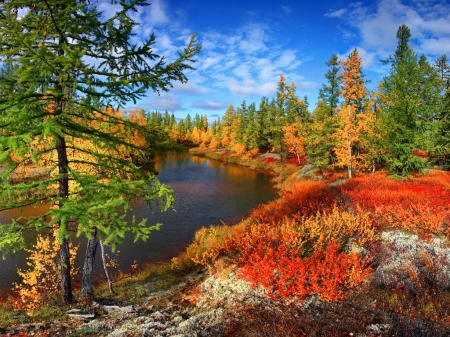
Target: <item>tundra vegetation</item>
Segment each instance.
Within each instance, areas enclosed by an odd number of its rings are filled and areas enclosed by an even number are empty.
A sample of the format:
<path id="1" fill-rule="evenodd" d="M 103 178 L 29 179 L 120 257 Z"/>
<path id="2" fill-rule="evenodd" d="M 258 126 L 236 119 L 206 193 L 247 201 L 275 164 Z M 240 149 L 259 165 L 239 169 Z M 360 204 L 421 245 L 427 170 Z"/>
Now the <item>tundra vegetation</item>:
<path id="1" fill-rule="evenodd" d="M 114 99 L 120 103 L 139 98 L 148 88 L 166 90 L 172 80 L 186 80 L 183 73 L 199 49 L 193 38 L 178 60 L 168 65 L 151 53 L 152 36 L 141 49 L 134 49 L 121 34 L 130 34 L 133 23 L 126 13 L 142 2 L 137 1 L 106 22 L 99 22 L 96 9 L 83 3 L 31 4 L 29 12 L 18 21 L 15 1 L 2 3 L 2 30 L 18 31 L 2 41 L 3 70 L 1 79 L 2 137 L 2 210 L 48 201 L 52 206 L 44 218 L 17 219 L 13 224 L 1 226 L 0 249 L 23 242 L 21 233 L 28 228 L 56 230 L 52 240 L 40 236 L 30 257 L 30 271 L 20 271 L 25 284 L 16 286 L 17 295 L 4 303 L 3 322 L 13 322 L 6 309 L 12 300 L 16 310 L 24 310 L 37 320 L 43 303 L 58 301 L 53 295 L 61 291 L 65 302 L 73 300 L 66 284 L 70 266 L 68 229 L 72 226 L 94 244 L 97 238 L 114 246 L 127 228 L 144 239 L 152 228 L 139 224 L 125 225 L 117 206 L 127 211 L 130 197 L 171 200 L 171 191 L 150 177 L 150 185 L 142 178 L 150 176 L 141 166 L 148 150 L 160 149 L 173 142 L 195 145 L 216 159 L 278 169 L 280 193 L 277 199 L 254 210 L 248 218 L 237 225 L 204 228 L 198 231 L 190 247 L 172 262 L 117 283 L 117 296 L 102 294 L 125 304 L 135 301 L 147 306 L 152 292 L 148 279 L 169 281 L 158 288 L 168 288 L 192 270 L 206 269 L 211 278 L 244 281 L 264 294 L 267 306 L 252 305 L 244 301 L 223 306 L 221 328 L 222 335 L 262 336 L 341 335 L 368 332 L 368 326 L 377 325 L 376 335 L 447 335 L 450 330 L 450 207 L 450 140 L 450 69 L 445 54 L 431 66 L 425 56 L 418 56 L 409 44 L 410 30 L 403 24 L 397 31 L 398 44 L 394 54 L 383 62 L 391 67 L 375 93 L 367 90 L 357 49 L 340 62 L 335 54 L 327 63 L 329 67 L 316 109 L 310 112 L 307 98 L 297 98 L 295 83 L 288 85 L 284 76 L 280 75 L 276 98 L 262 97 L 259 105 L 243 103 L 238 108 L 230 104 L 222 117 L 209 124 L 206 116 L 189 117 L 177 122 L 173 114 L 137 111 L 127 117 L 109 103 Z M 198 283 L 182 289 L 182 300 L 177 303 L 198 312 L 212 294 Z M 91 50 L 103 63 L 102 74 L 82 60 Z M 109 59 L 111 42 L 123 43 L 122 53 Z M 48 170 L 37 178 L 26 175 L 30 166 Z M 61 268 L 62 289 L 54 286 L 54 268 Z M 196 327 L 207 335 L 206 322 L 200 319 Z M 64 259 L 55 263 L 55 247 L 62 251 Z M 157 62 L 152 67 L 143 61 L 141 54 Z M 123 32 L 112 21 L 124 19 Z M 96 36 L 94 44 L 83 36 Z M 25 22 L 30 29 L 18 29 Z M 85 30 L 79 36 L 74 27 Z M 55 12 L 60 23 L 55 26 Z"/>

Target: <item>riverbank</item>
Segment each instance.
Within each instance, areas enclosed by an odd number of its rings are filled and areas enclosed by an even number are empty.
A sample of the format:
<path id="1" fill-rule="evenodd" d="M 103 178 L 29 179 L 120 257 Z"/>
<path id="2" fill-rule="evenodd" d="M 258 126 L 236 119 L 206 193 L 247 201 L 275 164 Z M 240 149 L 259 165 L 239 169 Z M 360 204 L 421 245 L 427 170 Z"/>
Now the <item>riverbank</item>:
<path id="1" fill-rule="evenodd" d="M 0 330 L 2 334 L 10 336 L 26 329 L 35 336 L 61 335 L 70 336 L 305 336 L 409 336 L 444 336 L 450 334 L 450 256 L 449 231 L 450 174 L 446 172 L 432 172 L 404 181 L 391 179 L 384 173 L 361 176 L 350 180 L 334 179 L 305 179 L 305 176 L 317 177 L 313 168 L 293 166 L 292 173 L 283 182 L 280 198 L 257 208 L 248 219 L 235 226 L 218 226 L 200 230 L 186 251 L 170 263 L 152 267 L 115 285 L 118 295 L 108 294 L 106 287 L 97 289 L 96 304 L 92 306 L 79 303 L 73 306 L 84 310 L 82 314 L 94 314 L 95 318 L 67 318 L 67 306 L 46 319 L 37 317 L 9 318 L 7 323 L 38 321 L 43 325 L 26 325 Z M 211 153 L 225 161 L 238 163 L 236 158 L 224 160 L 229 156 L 219 152 Z M 260 163 L 266 161 L 265 157 L 252 159 Z"/>
<path id="2" fill-rule="evenodd" d="M 301 168 L 296 161 L 287 161 L 281 162 L 280 154 L 272 153 L 261 153 L 253 154 L 249 153 L 243 154 L 239 154 L 223 149 L 212 149 L 196 147 L 189 149 L 189 153 L 192 155 L 209 158 L 215 160 L 228 164 L 238 165 L 247 167 L 253 170 L 257 170 L 269 172 L 274 176 L 275 187 L 282 190 L 282 184 L 287 178 L 291 177 L 294 173 L 299 172 Z M 306 177 L 313 179 L 317 177 L 315 168 L 311 168 L 311 170 L 304 170 Z"/>

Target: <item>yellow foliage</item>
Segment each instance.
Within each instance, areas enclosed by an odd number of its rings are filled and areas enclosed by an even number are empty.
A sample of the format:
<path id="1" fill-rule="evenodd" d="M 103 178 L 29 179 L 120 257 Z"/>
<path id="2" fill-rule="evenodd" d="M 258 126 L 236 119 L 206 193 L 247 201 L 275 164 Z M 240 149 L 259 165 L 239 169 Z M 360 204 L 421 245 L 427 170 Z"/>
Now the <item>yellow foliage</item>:
<path id="1" fill-rule="evenodd" d="M 18 300 L 13 305 L 14 310 L 35 310 L 44 302 L 59 293 L 60 275 L 59 264 L 57 261 L 60 245 L 57 239 L 54 235 L 38 235 L 36 244 L 32 246 L 35 249 L 25 249 L 26 252 L 30 253 L 27 264 L 30 269 L 24 270 L 19 269 L 17 272 L 23 279 L 21 284 L 15 283 L 13 289 L 18 295 Z M 70 259 L 72 276 L 77 274 L 77 270 L 73 267 L 78 247 L 71 247 L 71 257 Z"/>
<path id="2" fill-rule="evenodd" d="M 245 152 L 247 148 L 245 144 L 233 144 L 230 149 L 238 155 L 245 153 Z"/>
<path id="3" fill-rule="evenodd" d="M 308 218 L 304 218 L 298 225 L 297 230 L 305 236 L 310 244 L 311 251 L 316 251 L 325 249 L 328 243 L 336 238 L 341 244 L 350 237 L 354 237 L 357 244 L 362 246 L 366 243 L 375 240 L 375 233 L 369 216 L 370 214 L 359 209 L 357 214 L 350 213 L 346 211 L 342 211 L 336 207 L 329 213 L 318 213 L 314 216 Z"/>

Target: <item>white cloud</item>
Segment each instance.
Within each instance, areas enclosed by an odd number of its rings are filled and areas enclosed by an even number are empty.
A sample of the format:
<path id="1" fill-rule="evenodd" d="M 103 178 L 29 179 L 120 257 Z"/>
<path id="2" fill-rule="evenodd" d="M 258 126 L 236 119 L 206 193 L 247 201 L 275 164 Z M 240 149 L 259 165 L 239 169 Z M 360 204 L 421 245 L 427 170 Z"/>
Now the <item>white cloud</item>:
<path id="1" fill-rule="evenodd" d="M 154 25 L 158 25 L 167 23 L 169 20 L 167 16 L 165 11 L 164 4 L 161 0 L 151 0 L 151 5 L 147 7 L 149 10 L 148 14 L 148 18 L 151 22 Z"/>
<path id="2" fill-rule="evenodd" d="M 109 19 L 113 17 L 116 13 L 117 12 L 121 10 L 123 8 L 118 4 L 111 4 L 108 2 L 99 2 L 97 6 L 97 8 L 102 14 L 102 19 Z"/>
<path id="3" fill-rule="evenodd" d="M 227 85 L 231 93 L 239 96 L 244 97 L 251 95 L 270 96 L 276 93 L 277 85 L 276 81 L 274 82 L 270 82 L 259 84 L 252 80 L 246 80 L 241 83 L 239 83 L 235 78 L 228 80 Z"/>
<path id="4" fill-rule="evenodd" d="M 170 91 L 174 93 L 193 94 L 205 94 L 211 91 L 207 88 L 193 83 L 190 81 L 186 83 L 176 82 L 173 83 L 173 87 Z"/>
<path id="5" fill-rule="evenodd" d="M 361 59 L 363 69 L 366 68 L 370 68 L 374 63 L 376 56 L 376 54 L 368 51 L 363 48 L 359 47 L 352 47 L 344 54 L 338 54 L 338 58 L 341 60 L 346 60 L 351 52 L 355 49 L 358 51 L 358 54 Z"/>
<path id="6" fill-rule="evenodd" d="M 169 111 L 178 110 L 182 110 L 181 102 L 178 97 L 172 94 L 164 92 L 161 92 L 160 96 L 157 94 L 153 94 L 149 95 L 150 100 L 143 103 L 144 109 L 153 111 L 155 110 L 159 111 L 163 111 L 167 110 Z"/>
<path id="7" fill-rule="evenodd" d="M 227 104 L 223 102 L 217 101 L 196 101 L 191 104 L 192 107 L 207 110 L 221 110 L 225 108 L 226 108 Z"/>
<path id="8" fill-rule="evenodd" d="M 17 19 L 19 20 L 23 18 L 29 11 L 30 9 L 27 7 L 22 7 L 18 9 L 17 15 Z"/>
<path id="9" fill-rule="evenodd" d="M 331 17 L 335 17 L 339 18 L 348 11 L 345 9 L 341 9 L 331 12 L 328 13 L 324 16 Z"/>
<path id="10" fill-rule="evenodd" d="M 241 51 L 247 54 L 251 54 L 257 52 L 263 52 L 268 49 L 265 44 L 266 39 L 267 41 L 267 36 L 265 27 L 257 24 L 253 24 L 246 26 L 239 42 L 239 46 Z"/>
<path id="11" fill-rule="evenodd" d="M 292 11 L 290 7 L 286 6 L 281 6 L 281 7 L 286 14 L 290 14 Z"/>
<path id="12" fill-rule="evenodd" d="M 424 53 L 430 56 L 438 56 L 449 51 L 448 42 L 450 38 L 450 4 L 441 0 L 430 0 L 426 1 L 414 0 L 408 2 L 401 0 L 380 0 L 376 6 L 363 5 L 362 3 L 354 3 L 348 7 L 348 15 L 345 20 L 358 29 L 361 37 L 361 46 L 370 53 L 376 53 L 378 57 L 383 58 L 393 53 L 396 45 L 396 33 L 400 25 L 405 24 L 410 28 L 412 36 L 411 41 L 415 50 L 420 53 Z M 332 16 L 328 14 L 325 16 Z"/>
<path id="13" fill-rule="evenodd" d="M 296 51 L 292 50 L 286 50 L 282 52 L 282 53 L 276 61 L 276 66 L 280 68 L 285 68 L 289 70 L 294 68 L 301 64 L 303 62 L 299 60 L 298 60 L 296 56 Z"/>
<path id="14" fill-rule="evenodd" d="M 450 37 L 439 37 L 441 38 L 437 38 L 423 39 L 422 41 L 421 48 L 425 50 L 434 55 L 436 55 L 445 54 L 450 55 Z"/>

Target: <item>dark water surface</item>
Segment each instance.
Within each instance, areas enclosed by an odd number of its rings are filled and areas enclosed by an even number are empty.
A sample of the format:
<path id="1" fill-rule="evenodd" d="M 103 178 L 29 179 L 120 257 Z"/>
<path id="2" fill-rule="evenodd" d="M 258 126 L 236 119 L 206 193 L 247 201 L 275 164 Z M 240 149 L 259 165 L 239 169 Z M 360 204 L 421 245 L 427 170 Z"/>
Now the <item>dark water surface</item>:
<path id="1" fill-rule="evenodd" d="M 201 157 L 191 156 L 187 153 L 180 154 L 169 154 L 157 161 L 158 179 L 172 188 L 175 193 L 174 209 L 161 214 L 156 208 L 152 214 L 145 202 L 139 201 L 132 205 L 133 213 L 137 219 L 147 218 L 149 225 L 160 222 L 164 223 L 160 230 L 152 232 L 147 242 L 139 241 L 133 244 L 133 239 L 130 235 L 118 248 L 119 253 L 110 255 L 118 262 L 123 269 L 129 269 L 134 260 L 140 265 L 146 262 L 159 262 L 169 260 L 185 249 L 192 240 L 196 231 L 203 226 L 217 225 L 222 221 L 228 224 L 234 224 L 247 216 L 255 207 L 276 197 L 276 191 L 273 187 L 270 175 L 242 167 L 224 164 L 220 162 Z M 21 281 L 16 272 L 17 268 L 26 268 L 26 253 L 23 252 L 7 256 L 5 261 L 0 259 L 0 292 L 5 291 L 11 287 L 11 283 Z M 42 214 L 47 208 L 46 204 L 37 208 L 31 207 L 21 211 L 17 210 L 0 212 L 0 222 L 5 223 L 21 214 L 25 215 Z M 76 263 L 81 266 L 86 242 L 85 238 L 74 239 L 74 243 L 80 245 Z M 31 233 L 27 239 L 28 244 L 35 243 L 35 234 Z M 100 259 L 97 255 L 96 263 L 100 264 Z"/>

